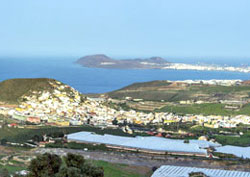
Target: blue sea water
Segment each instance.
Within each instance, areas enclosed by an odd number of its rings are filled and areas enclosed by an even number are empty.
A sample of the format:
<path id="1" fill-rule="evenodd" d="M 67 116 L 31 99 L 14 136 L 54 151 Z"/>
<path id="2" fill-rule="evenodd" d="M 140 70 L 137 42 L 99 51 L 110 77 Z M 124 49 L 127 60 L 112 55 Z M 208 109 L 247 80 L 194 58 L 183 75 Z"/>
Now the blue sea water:
<path id="1" fill-rule="evenodd" d="M 204 80 L 213 79 L 233 79 L 250 80 L 250 73 L 227 72 L 209 71 L 202 71 L 180 70 L 158 70 L 154 69 L 150 70 L 132 70 L 104 69 L 88 68 L 82 67 L 74 63 L 75 58 L 8 58 L 0 58 L 0 82 L 7 79 L 18 78 L 52 78 L 56 79 L 73 87 L 83 93 L 102 93 L 118 89 L 136 82 L 142 82 L 156 80 L 175 80 L 200 79 Z"/>

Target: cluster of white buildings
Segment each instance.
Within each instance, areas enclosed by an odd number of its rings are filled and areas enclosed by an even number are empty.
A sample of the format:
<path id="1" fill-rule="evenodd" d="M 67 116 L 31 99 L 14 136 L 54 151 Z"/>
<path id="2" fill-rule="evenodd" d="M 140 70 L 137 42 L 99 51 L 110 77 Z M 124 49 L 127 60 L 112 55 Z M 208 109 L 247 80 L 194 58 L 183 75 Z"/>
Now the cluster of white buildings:
<path id="1" fill-rule="evenodd" d="M 250 73 L 250 67 L 240 67 L 226 66 L 222 66 L 204 65 L 187 64 L 181 63 L 171 63 L 167 66 L 165 66 L 161 69 L 167 69 L 184 70 L 193 70 L 210 71 L 222 71 L 239 72 Z"/>
<path id="2" fill-rule="evenodd" d="M 206 126 L 206 127 L 215 128 L 223 127 L 230 128 L 236 127 L 239 123 L 250 124 L 250 116 L 244 115 L 239 115 L 230 117 L 228 116 L 224 116 L 212 115 L 208 116 L 200 115 L 186 115 L 182 116 L 171 113 L 162 112 L 156 113 L 149 113 L 139 112 L 132 110 L 128 111 L 120 110 L 116 110 L 103 105 L 102 103 L 92 100 L 86 99 L 81 101 L 77 93 L 74 98 L 70 98 L 65 95 L 60 93 L 60 98 L 54 98 L 52 99 L 48 97 L 49 93 L 45 92 L 38 97 L 33 96 L 31 97 L 26 97 L 27 101 L 22 103 L 18 108 L 6 108 L 0 107 L 0 113 L 22 121 L 29 121 L 35 123 L 40 123 L 42 121 L 49 123 L 54 123 L 58 125 L 64 126 L 75 125 L 80 125 L 88 122 L 89 123 L 95 125 L 102 125 L 111 126 L 114 119 L 116 119 L 118 123 L 124 123 L 124 122 L 136 124 L 159 124 L 163 123 L 168 124 L 176 122 L 195 122 L 198 124 Z M 42 119 L 37 122 L 37 119 Z M 41 97 L 44 99 L 43 101 Z"/>
<path id="3" fill-rule="evenodd" d="M 189 84 L 198 84 L 213 85 L 228 86 L 233 86 L 240 85 L 242 84 L 242 80 L 219 80 L 214 79 L 210 80 L 190 80 L 174 81 L 177 82 Z"/>

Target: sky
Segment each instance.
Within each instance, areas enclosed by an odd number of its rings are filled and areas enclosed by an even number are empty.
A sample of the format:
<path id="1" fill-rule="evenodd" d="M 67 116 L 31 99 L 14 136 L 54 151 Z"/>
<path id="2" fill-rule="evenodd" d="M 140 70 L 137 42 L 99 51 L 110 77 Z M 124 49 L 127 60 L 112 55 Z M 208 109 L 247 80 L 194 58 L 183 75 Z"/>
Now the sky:
<path id="1" fill-rule="evenodd" d="M 77 57 L 94 54 L 106 54 L 110 56 L 125 57 L 171 56 L 176 57 L 237 57 L 250 58 L 250 0 L 69 0 L 0 0 L 0 56 L 73 56 Z"/>

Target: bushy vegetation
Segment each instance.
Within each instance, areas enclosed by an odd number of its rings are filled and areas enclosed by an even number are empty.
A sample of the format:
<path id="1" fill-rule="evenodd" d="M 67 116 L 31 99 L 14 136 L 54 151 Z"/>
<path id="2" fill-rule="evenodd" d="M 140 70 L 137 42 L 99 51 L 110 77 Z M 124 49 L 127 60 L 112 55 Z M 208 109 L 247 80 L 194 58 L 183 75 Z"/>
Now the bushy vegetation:
<path id="1" fill-rule="evenodd" d="M 34 159 L 32 160 L 28 169 L 30 171 L 27 177 L 46 177 L 44 176 L 53 177 L 87 177 L 85 176 L 92 177 L 104 177 L 104 171 L 102 167 L 97 167 L 90 164 L 86 162 L 83 156 L 78 155 L 69 153 L 65 156 L 61 158 L 60 156 L 54 154 L 50 154 L 46 153 L 47 154 L 39 155 Z"/>

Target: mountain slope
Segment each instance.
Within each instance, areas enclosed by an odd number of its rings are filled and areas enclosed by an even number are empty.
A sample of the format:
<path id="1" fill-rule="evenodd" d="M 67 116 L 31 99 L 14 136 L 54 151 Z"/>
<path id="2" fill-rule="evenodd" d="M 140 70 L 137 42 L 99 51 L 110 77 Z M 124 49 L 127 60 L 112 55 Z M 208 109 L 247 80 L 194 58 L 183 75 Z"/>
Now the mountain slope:
<path id="1" fill-rule="evenodd" d="M 141 99 L 153 101 L 159 101 L 164 100 L 168 102 L 177 102 L 185 100 L 198 100 L 206 102 L 217 102 L 221 100 L 231 100 L 246 101 L 250 101 L 250 86 L 246 80 L 239 85 L 231 85 L 227 86 L 219 85 L 211 85 L 202 83 L 190 84 L 183 82 L 159 81 L 152 81 L 150 82 L 136 83 L 115 91 L 107 93 L 107 96 L 117 99 L 124 99 L 127 97 L 131 97 L 135 99 Z"/>

